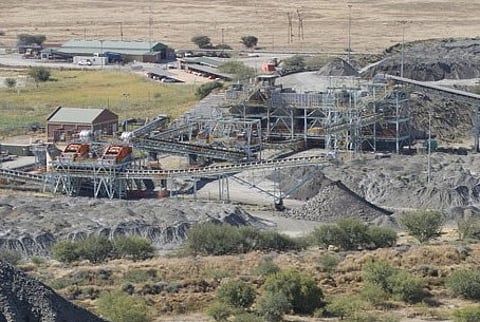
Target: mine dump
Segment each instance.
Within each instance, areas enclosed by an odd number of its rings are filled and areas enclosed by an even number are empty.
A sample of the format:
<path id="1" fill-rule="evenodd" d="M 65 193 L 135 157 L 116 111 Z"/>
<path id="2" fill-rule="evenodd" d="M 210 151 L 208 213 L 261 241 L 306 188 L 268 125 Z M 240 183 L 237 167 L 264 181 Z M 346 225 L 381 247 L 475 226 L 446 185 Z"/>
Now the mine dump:
<path id="1" fill-rule="evenodd" d="M 25 255 L 49 254 L 51 245 L 62 239 L 77 239 L 89 234 L 119 235 L 138 234 L 153 240 L 158 249 L 171 249 L 181 244 L 189 227 L 198 222 L 224 222 L 236 225 L 252 225 L 265 228 L 275 225 L 255 216 L 257 210 L 274 211 L 278 216 L 321 223 L 334 221 L 340 218 L 358 218 L 367 223 L 396 227 L 396 215 L 405 209 L 424 208 L 443 210 L 452 219 L 466 212 L 478 213 L 479 189 L 477 152 L 479 145 L 478 107 L 480 96 L 470 92 L 468 87 L 440 85 L 428 81 L 447 78 L 458 79 L 478 76 L 477 59 L 473 52 L 480 44 L 477 39 L 408 43 L 408 59 L 403 61 L 397 47 L 387 48 L 382 59 L 368 64 L 360 58 L 349 63 L 339 58 L 330 61 L 317 71 L 298 74 L 271 73 L 257 76 L 251 82 L 235 83 L 225 90 L 209 95 L 183 117 L 173 120 L 167 115 L 155 115 L 141 122 L 131 119 L 119 124 L 118 116 L 107 109 L 87 109 L 59 107 L 47 118 L 46 134 L 48 143 L 36 142 L 27 147 L 35 157 L 35 164 L 17 165 L 10 158 L 17 147 L 3 144 L 2 151 L 11 150 L 10 155 L 2 154 L 4 167 L 0 171 L 3 187 L 28 191 L 31 196 L 3 195 L 0 201 L 0 223 L 5 228 L 0 234 L 0 247 L 15 249 Z M 443 62 L 442 57 L 462 57 L 449 65 Z M 41 192 L 44 197 L 33 197 L 34 192 Z"/>

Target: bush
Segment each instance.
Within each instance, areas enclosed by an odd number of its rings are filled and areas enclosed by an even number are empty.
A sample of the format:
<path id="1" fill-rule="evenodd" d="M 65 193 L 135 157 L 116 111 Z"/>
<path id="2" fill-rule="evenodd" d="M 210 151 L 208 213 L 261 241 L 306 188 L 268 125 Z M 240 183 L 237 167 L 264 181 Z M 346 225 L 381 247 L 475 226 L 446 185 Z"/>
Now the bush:
<path id="1" fill-rule="evenodd" d="M 392 286 L 392 291 L 393 297 L 399 300 L 403 301 L 407 303 L 416 303 L 421 301 L 425 298 L 425 293 L 423 289 L 423 283 L 420 279 L 405 271 L 400 271 L 389 279 Z"/>
<path id="2" fill-rule="evenodd" d="M 292 307 L 290 301 L 287 297 L 283 292 L 278 292 L 274 293 L 270 292 L 266 292 L 256 303 L 256 309 L 258 314 L 263 317 L 264 320 L 270 322 L 275 322 L 282 321 L 284 314 L 290 311 Z"/>
<path id="3" fill-rule="evenodd" d="M 188 231 L 186 245 L 187 249 L 194 254 L 211 255 L 222 255 L 236 253 L 237 251 L 240 240 L 240 235 L 238 229 L 229 225 L 219 225 L 208 223 L 203 224 L 198 224 L 194 226 Z"/>
<path id="4" fill-rule="evenodd" d="M 191 38 L 191 41 L 200 48 L 211 48 L 211 39 L 207 36 L 203 35 L 199 35 Z"/>
<path id="5" fill-rule="evenodd" d="M 446 285 L 448 289 L 452 291 L 455 295 L 463 297 L 467 299 L 478 300 L 480 299 L 480 270 L 476 269 L 474 270 L 461 270 L 453 272 L 446 280 Z"/>
<path id="6" fill-rule="evenodd" d="M 323 292 L 316 284 L 314 280 L 309 276 L 294 270 L 284 270 L 268 277 L 263 286 L 265 292 L 274 294 L 283 293 L 286 297 L 291 305 L 294 313 L 309 314 L 313 313 L 315 309 L 323 306 Z"/>
<path id="7" fill-rule="evenodd" d="M 52 246 L 52 252 L 53 258 L 61 262 L 68 263 L 79 260 L 80 258 L 80 247 L 79 243 L 73 241 L 66 240 L 62 241 L 59 241 Z"/>
<path id="8" fill-rule="evenodd" d="M 331 314 L 342 319 L 347 318 L 351 319 L 355 318 L 358 312 L 362 312 L 365 308 L 365 304 L 356 297 L 348 296 L 340 296 L 336 297 L 326 306 L 326 310 Z"/>
<path id="9" fill-rule="evenodd" d="M 211 317 L 216 321 L 218 322 L 222 322 L 227 321 L 229 317 L 233 314 L 233 309 L 227 305 L 223 303 L 221 303 L 215 302 L 207 308 L 207 315 Z"/>
<path id="10" fill-rule="evenodd" d="M 305 67 L 305 57 L 300 55 L 295 55 L 284 59 L 281 71 L 282 71 L 282 74 L 286 74 L 304 71 Z"/>
<path id="11" fill-rule="evenodd" d="M 237 307 L 246 308 L 252 305 L 255 300 L 256 295 L 255 291 L 252 286 L 244 282 L 238 281 L 229 281 L 222 285 L 218 288 L 216 298 L 219 302 L 230 306 Z"/>
<path id="12" fill-rule="evenodd" d="M 153 257 L 154 253 L 154 249 L 150 240 L 137 236 L 122 236 L 114 239 L 113 243 L 114 251 L 115 255 L 122 258 L 130 258 L 134 261 L 147 259 Z"/>
<path id="13" fill-rule="evenodd" d="M 401 225 L 414 237 L 419 240 L 420 244 L 426 242 L 435 237 L 439 235 L 444 222 L 444 218 L 442 214 L 437 211 L 433 211 L 422 210 L 418 211 L 407 212 L 402 215 L 399 220 Z"/>
<path id="14" fill-rule="evenodd" d="M 225 73 L 233 74 L 235 75 L 235 79 L 233 80 L 240 80 L 247 79 L 251 77 L 255 76 L 255 69 L 247 66 L 242 62 L 236 61 L 232 61 L 224 63 L 218 67 L 219 70 Z"/>
<path id="15" fill-rule="evenodd" d="M 105 261 L 112 253 L 113 249 L 112 243 L 104 236 L 90 235 L 79 243 L 79 249 L 80 257 L 88 260 L 93 263 L 97 263 Z"/>
<path id="16" fill-rule="evenodd" d="M 21 254 L 18 252 L 14 250 L 10 249 L 0 249 L 0 260 L 1 260 L 10 264 L 14 266 L 18 264 L 22 258 Z"/>
<path id="17" fill-rule="evenodd" d="M 98 304 L 98 312 L 113 322 L 144 322 L 151 321 L 146 303 L 141 299 L 132 297 L 119 291 L 111 293 L 102 293 L 97 302 Z"/>
<path id="18" fill-rule="evenodd" d="M 196 225 L 189 230 L 185 246 L 188 252 L 195 254 L 212 255 L 220 255 L 240 253 L 245 253 L 254 250 L 277 250 L 281 251 L 291 249 L 298 249 L 302 247 L 295 240 L 277 232 L 265 231 L 260 231 L 259 229 L 251 227 L 236 227 L 228 225 L 218 225 L 210 223 Z"/>
<path id="19" fill-rule="evenodd" d="M 16 86 L 17 82 L 16 79 L 12 78 L 6 78 L 5 80 L 5 84 L 8 88 L 12 88 Z"/>
<path id="20" fill-rule="evenodd" d="M 466 307 L 458 309 L 453 312 L 453 318 L 454 322 L 476 322 L 480 321 L 480 306 L 468 306 L 470 307 Z"/>
<path id="21" fill-rule="evenodd" d="M 457 225 L 459 237 L 460 240 L 471 239 L 476 239 L 476 240 L 480 239 L 480 218 L 477 218 L 473 216 L 469 216 L 460 219 L 457 221 Z"/>
<path id="22" fill-rule="evenodd" d="M 396 231 L 390 228 L 384 227 L 373 226 L 367 228 L 367 234 L 370 246 L 369 247 L 374 249 L 378 248 L 391 247 L 395 246 L 397 241 L 397 235 Z"/>
<path id="23" fill-rule="evenodd" d="M 339 247 L 345 243 L 344 241 L 348 238 L 343 230 L 335 224 L 327 224 L 315 228 L 312 234 L 312 237 L 315 243 L 325 248 L 328 248 L 328 246 L 333 245 Z"/>
<path id="24" fill-rule="evenodd" d="M 363 277 L 366 283 L 365 286 L 365 292 L 369 292 L 367 288 L 378 287 L 388 297 L 392 296 L 407 303 L 415 303 L 420 301 L 424 298 L 425 294 L 423 290 L 423 283 L 420 279 L 405 271 L 393 267 L 390 263 L 383 261 L 379 261 L 377 262 L 371 262 L 366 265 L 363 270 Z"/>
<path id="25" fill-rule="evenodd" d="M 364 247 L 368 243 L 368 239 L 367 232 L 368 226 L 359 220 L 352 218 L 345 218 L 347 219 L 342 219 L 337 222 L 338 227 L 344 231 L 347 238 L 344 238 L 342 248 L 348 250 L 354 250 L 360 247 Z"/>
<path id="26" fill-rule="evenodd" d="M 385 261 L 377 261 L 375 262 L 370 262 L 365 265 L 363 269 L 363 277 L 365 282 L 379 287 L 388 294 L 393 294 L 393 289 L 392 282 L 391 278 L 398 273 L 399 269 L 395 268 L 389 263 Z"/>
<path id="27" fill-rule="evenodd" d="M 338 256 L 332 254 L 326 253 L 319 258 L 318 262 L 318 266 L 320 270 L 326 272 L 330 274 L 334 273 L 340 260 Z"/>
<path id="28" fill-rule="evenodd" d="M 41 82 L 45 82 L 49 80 L 51 75 L 49 70 L 44 67 L 31 67 L 29 72 L 29 76 L 32 77 L 37 85 L 38 87 L 38 83 Z"/>
<path id="29" fill-rule="evenodd" d="M 326 248 L 331 245 L 336 246 L 345 250 L 356 250 L 360 248 L 369 248 L 373 249 L 381 247 L 390 247 L 396 245 L 397 235 L 393 229 L 380 227 L 369 227 L 360 220 L 352 218 L 347 219 L 340 220 L 333 224 L 329 224 L 316 227 L 311 236 L 315 243 Z"/>
<path id="30" fill-rule="evenodd" d="M 242 312 L 240 313 L 235 315 L 233 322 L 264 322 L 266 321 L 259 316 L 254 313 L 246 312 Z"/>
<path id="31" fill-rule="evenodd" d="M 195 95 L 198 99 L 201 99 L 207 96 L 214 90 L 218 88 L 222 88 L 223 87 L 222 83 L 221 83 L 217 81 L 212 81 L 214 82 L 208 82 L 199 86 L 196 90 Z"/>
<path id="32" fill-rule="evenodd" d="M 387 294 L 384 289 L 383 290 L 380 286 L 373 284 L 367 284 L 362 287 L 362 288 L 360 293 L 361 297 L 371 304 L 376 307 L 381 306 L 384 302 L 388 300 L 391 294 Z"/>
<path id="33" fill-rule="evenodd" d="M 261 276 L 266 276 L 279 272 L 280 270 L 279 266 L 274 263 L 272 258 L 271 257 L 267 257 L 262 259 L 257 266 L 256 271 L 257 274 Z"/>

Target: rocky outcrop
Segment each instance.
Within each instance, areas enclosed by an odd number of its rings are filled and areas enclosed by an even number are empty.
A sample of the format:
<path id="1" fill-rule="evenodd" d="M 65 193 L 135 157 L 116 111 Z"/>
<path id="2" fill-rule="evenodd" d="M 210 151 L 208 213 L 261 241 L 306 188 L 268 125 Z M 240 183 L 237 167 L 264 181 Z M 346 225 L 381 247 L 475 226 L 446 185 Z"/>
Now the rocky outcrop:
<path id="1" fill-rule="evenodd" d="M 134 234 L 151 239 L 157 249 L 170 249 L 178 247 L 185 240 L 188 229 L 197 222 L 222 222 L 237 226 L 246 225 L 263 226 L 260 222 L 237 206 L 175 199 L 149 199 L 134 201 L 79 198 L 49 198 L 29 197 L 17 198 L 13 196 L 0 196 L 0 248 L 6 248 L 15 250 L 25 256 L 36 255 L 49 255 L 52 245 L 58 240 L 66 239 L 77 240 L 91 234 L 100 234 L 112 238 L 119 235 L 129 235 Z"/>
<path id="2" fill-rule="evenodd" d="M 79 307 L 59 296 L 49 287 L 19 271 L 5 262 L 0 261 L 0 322 L 24 322 L 28 321 L 63 322 L 100 322 L 105 321 L 86 310 Z"/>

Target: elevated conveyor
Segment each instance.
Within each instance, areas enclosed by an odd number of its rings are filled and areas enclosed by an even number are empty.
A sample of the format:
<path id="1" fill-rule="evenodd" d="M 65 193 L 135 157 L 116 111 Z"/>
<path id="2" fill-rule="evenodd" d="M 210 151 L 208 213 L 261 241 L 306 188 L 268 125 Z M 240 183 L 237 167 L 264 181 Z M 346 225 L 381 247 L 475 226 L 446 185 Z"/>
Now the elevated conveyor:
<path id="1" fill-rule="evenodd" d="M 168 153 L 180 155 L 186 155 L 193 154 L 210 158 L 215 159 L 235 162 L 239 162 L 249 158 L 249 155 L 243 151 L 230 149 L 196 145 L 182 142 L 174 142 L 165 140 L 140 138 L 134 137 L 130 141 L 134 147 L 145 150 L 155 152 Z"/>

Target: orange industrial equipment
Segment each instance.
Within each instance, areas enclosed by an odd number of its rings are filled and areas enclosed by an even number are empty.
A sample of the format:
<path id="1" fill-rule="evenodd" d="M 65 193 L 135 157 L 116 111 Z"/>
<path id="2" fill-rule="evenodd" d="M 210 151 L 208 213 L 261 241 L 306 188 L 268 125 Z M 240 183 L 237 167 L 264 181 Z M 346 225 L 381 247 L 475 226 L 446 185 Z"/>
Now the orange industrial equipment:
<path id="1" fill-rule="evenodd" d="M 129 157 L 130 157 L 132 152 L 132 147 L 130 146 L 114 145 L 108 145 L 104 150 L 104 151 L 100 159 L 101 159 L 102 162 L 106 162 L 112 164 L 116 163 L 120 163 L 124 161 Z"/>
<path id="2" fill-rule="evenodd" d="M 66 146 L 64 150 L 59 157 L 63 160 L 68 161 L 75 161 L 79 159 L 83 159 L 87 157 L 90 150 L 89 145 L 85 144 L 71 143 Z"/>

